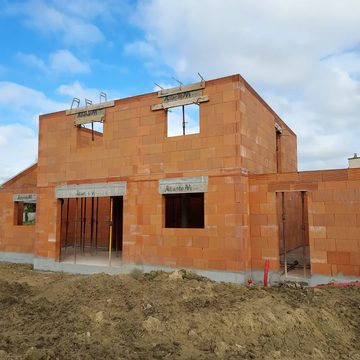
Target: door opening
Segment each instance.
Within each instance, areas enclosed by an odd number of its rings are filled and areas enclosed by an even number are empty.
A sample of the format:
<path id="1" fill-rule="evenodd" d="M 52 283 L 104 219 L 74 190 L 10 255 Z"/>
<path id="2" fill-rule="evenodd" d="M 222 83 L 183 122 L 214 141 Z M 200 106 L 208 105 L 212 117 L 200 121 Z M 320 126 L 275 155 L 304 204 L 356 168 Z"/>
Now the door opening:
<path id="1" fill-rule="evenodd" d="M 309 241 L 307 201 L 307 195 L 305 191 L 299 192 L 277 192 L 277 204 L 279 224 L 279 248 L 281 275 L 291 278 L 303 278 L 305 279 L 310 277 L 310 264 Z"/>

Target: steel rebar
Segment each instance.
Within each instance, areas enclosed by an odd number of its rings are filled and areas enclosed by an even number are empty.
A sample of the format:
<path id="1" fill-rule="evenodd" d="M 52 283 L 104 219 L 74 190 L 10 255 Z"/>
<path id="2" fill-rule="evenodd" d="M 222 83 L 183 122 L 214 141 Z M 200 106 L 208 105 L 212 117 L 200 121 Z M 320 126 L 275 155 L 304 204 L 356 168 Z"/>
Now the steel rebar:
<path id="1" fill-rule="evenodd" d="M 76 264 L 76 255 L 77 239 L 77 230 L 78 214 L 78 198 L 76 198 L 75 215 L 75 229 L 74 246 L 74 264 Z"/>

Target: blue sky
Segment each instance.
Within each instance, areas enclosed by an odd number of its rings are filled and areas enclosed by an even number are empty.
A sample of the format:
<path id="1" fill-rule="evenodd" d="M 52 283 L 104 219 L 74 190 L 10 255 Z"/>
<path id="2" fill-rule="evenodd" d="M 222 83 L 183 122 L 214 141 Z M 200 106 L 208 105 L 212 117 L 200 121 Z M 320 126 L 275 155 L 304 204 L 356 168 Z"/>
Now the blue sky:
<path id="1" fill-rule="evenodd" d="M 158 0 L 75 0 L 71 1 L 57 0 L 0 0 L 0 41 L 1 45 L 0 74 L 0 183 L 32 164 L 37 156 L 38 115 L 68 108 L 74 96 L 98 102 L 99 92 L 104 90 L 112 100 L 153 91 L 155 82 L 166 87 L 177 85 L 172 76 L 187 84 L 198 80 L 198 71 L 207 79 L 240 73 L 298 135 L 299 170 L 347 167 L 347 157 L 360 150 L 359 141 L 360 125 L 360 60 L 359 55 L 360 37 L 359 0 L 297 0 L 262 0 L 251 2 L 244 0 L 184 0 L 180 1 Z M 189 126 L 196 128 L 196 124 L 189 118 Z"/>

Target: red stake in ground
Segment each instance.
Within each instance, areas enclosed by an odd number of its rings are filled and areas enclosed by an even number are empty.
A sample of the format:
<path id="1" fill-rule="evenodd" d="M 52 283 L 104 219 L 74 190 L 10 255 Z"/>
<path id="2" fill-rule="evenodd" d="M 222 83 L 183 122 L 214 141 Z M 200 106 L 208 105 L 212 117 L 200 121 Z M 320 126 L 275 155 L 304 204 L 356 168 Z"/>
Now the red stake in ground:
<path id="1" fill-rule="evenodd" d="M 268 278 L 269 264 L 269 260 L 266 260 L 265 264 L 264 277 L 264 286 L 268 286 Z"/>

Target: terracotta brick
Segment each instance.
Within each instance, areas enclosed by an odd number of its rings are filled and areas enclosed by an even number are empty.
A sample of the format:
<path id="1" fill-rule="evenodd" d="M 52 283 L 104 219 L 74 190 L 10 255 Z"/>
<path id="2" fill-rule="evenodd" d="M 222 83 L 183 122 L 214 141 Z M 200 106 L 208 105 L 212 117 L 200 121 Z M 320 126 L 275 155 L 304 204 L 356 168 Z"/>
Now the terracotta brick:
<path id="1" fill-rule="evenodd" d="M 210 268 L 211 270 L 212 268 L 213 267 L 209 267 L 209 260 L 207 259 L 193 259 L 193 264 L 194 268 L 198 269 L 202 269 L 206 270 Z"/>
<path id="2" fill-rule="evenodd" d="M 264 237 L 270 237 L 277 236 L 278 234 L 278 230 L 279 230 L 277 225 L 261 225 L 261 236 Z"/>
<path id="3" fill-rule="evenodd" d="M 356 219 L 356 214 L 335 214 L 335 226 L 338 227 L 356 227 L 357 224 Z"/>
<path id="4" fill-rule="evenodd" d="M 226 261 L 226 271 L 229 271 L 242 272 L 247 270 L 244 263 L 242 263 L 235 261 Z"/>
<path id="5" fill-rule="evenodd" d="M 350 253 L 348 252 L 333 252 L 329 251 L 328 254 L 328 263 L 330 264 L 345 265 L 349 265 L 350 263 Z"/>
<path id="6" fill-rule="evenodd" d="M 353 265 L 360 266 L 360 252 L 351 252 L 350 255 L 350 265 Z"/>
<path id="7" fill-rule="evenodd" d="M 319 251 L 336 251 L 335 239 L 329 239 L 319 238 L 315 238 L 314 241 L 314 250 Z"/>
<path id="8" fill-rule="evenodd" d="M 309 230 L 310 237 L 317 238 L 326 238 L 327 236 L 327 228 L 324 226 L 311 226 L 310 225 Z"/>
<path id="9" fill-rule="evenodd" d="M 192 268 L 194 263 L 194 260 L 189 258 L 178 258 L 177 261 L 177 267 L 182 268 Z"/>
<path id="10" fill-rule="evenodd" d="M 207 248 L 203 249 L 203 255 L 205 259 L 218 260 L 219 258 L 219 249 L 215 248 Z"/>
<path id="11" fill-rule="evenodd" d="M 331 276 L 332 274 L 331 264 L 313 263 L 312 262 L 311 266 L 311 273 L 314 274 L 323 275 L 327 275 Z"/>
<path id="12" fill-rule="evenodd" d="M 327 235 L 328 238 L 335 239 L 348 239 L 349 237 L 349 228 L 345 227 L 337 227 L 333 226 L 333 227 L 328 226 L 326 229 Z"/>
<path id="13" fill-rule="evenodd" d="M 348 252 L 353 253 L 351 252 L 356 252 L 359 250 L 358 245 L 358 241 L 356 240 L 349 240 L 337 239 L 336 242 L 336 250 L 342 252 Z"/>
<path id="14" fill-rule="evenodd" d="M 256 238 L 251 238 L 251 247 L 254 248 L 268 248 L 268 240 L 267 238 L 259 237 L 254 237 Z"/>
<path id="15" fill-rule="evenodd" d="M 262 259 L 265 260 L 278 260 L 279 258 L 279 250 L 277 249 L 267 249 L 263 248 L 262 251 Z"/>
<path id="16" fill-rule="evenodd" d="M 335 223 L 335 215 L 333 214 L 313 214 L 313 224 L 311 225 L 318 226 L 333 226 Z"/>
<path id="17" fill-rule="evenodd" d="M 337 267 L 338 273 L 342 273 L 343 276 L 352 276 L 359 277 L 360 275 L 360 266 L 342 265 L 337 265 Z"/>
<path id="18" fill-rule="evenodd" d="M 360 201 L 349 201 L 351 202 L 347 202 L 347 209 L 346 213 L 355 214 L 360 214 Z"/>
<path id="19" fill-rule="evenodd" d="M 187 257 L 190 258 L 202 259 L 203 257 L 203 249 L 201 248 L 192 247 L 188 247 L 187 250 Z M 195 267 L 195 264 L 194 265 Z"/>
<path id="20" fill-rule="evenodd" d="M 334 190 L 333 192 L 334 196 L 334 200 L 335 202 L 350 201 L 355 201 L 355 193 L 354 189 L 344 189 L 340 190 Z"/>
<path id="21" fill-rule="evenodd" d="M 329 213 L 333 213 L 333 212 L 326 210 L 325 212 L 325 203 L 323 202 L 309 202 L 308 207 L 308 209 L 309 213 L 316 214 L 322 214 Z M 334 203 L 327 203 L 332 205 Z"/>
<path id="22" fill-rule="evenodd" d="M 250 218 L 250 225 L 267 225 L 268 221 L 268 219 L 267 215 L 251 215 Z"/>
<path id="23" fill-rule="evenodd" d="M 264 269 L 265 267 L 265 260 L 260 260 L 252 259 L 251 264 L 252 269 Z"/>
<path id="24" fill-rule="evenodd" d="M 210 269 L 213 269 L 225 271 L 226 269 L 226 261 L 224 260 L 209 260 L 209 264 L 208 265 Z"/>
<path id="25" fill-rule="evenodd" d="M 185 247 L 172 247 L 172 251 L 171 256 L 177 258 L 186 258 L 187 256 L 187 248 Z"/>
<path id="26" fill-rule="evenodd" d="M 333 200 L 333 191 L 331 190 L 317 190 L 319 191 L 314 191 L 312 194 L 312 201 L 315 202 L 332 202 Z"/>
<path id="27" fill-rule="evenodd" d="M 310 256 L 311 263 L 318 264 L 327 263 L 328 261 L 328 255 L 327 251 L 322 251 L 312 250 Z"/>

